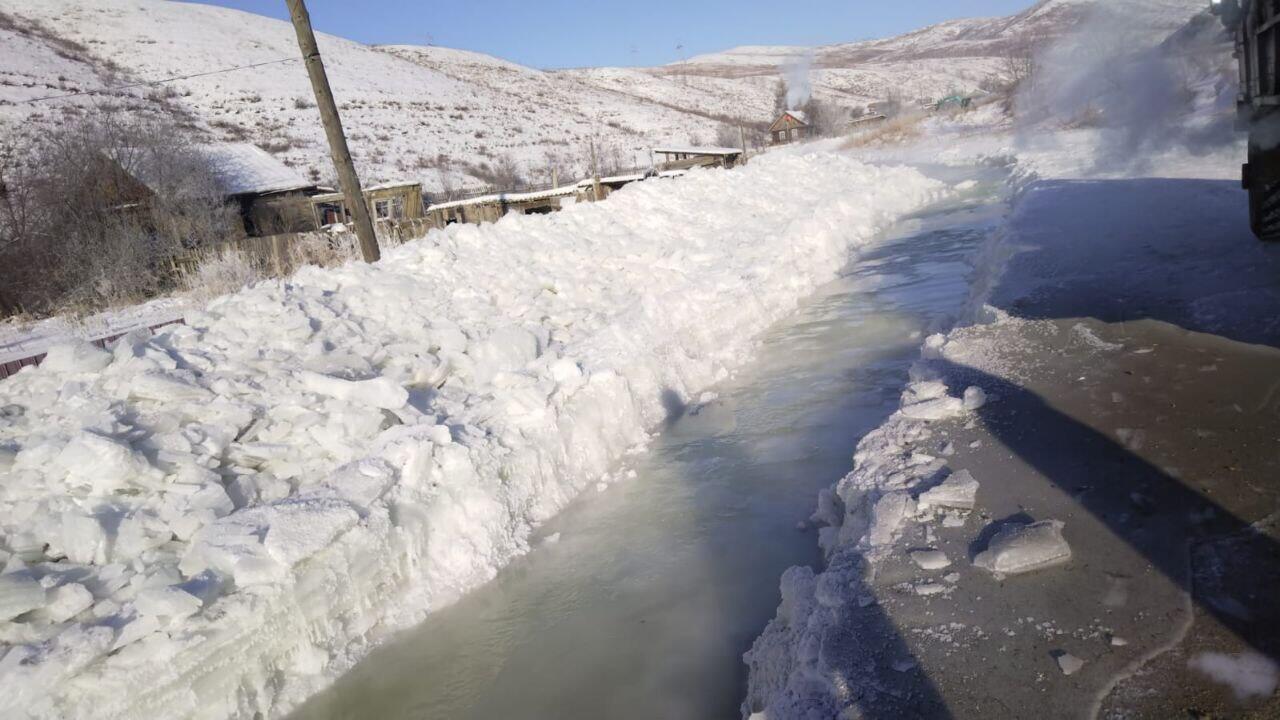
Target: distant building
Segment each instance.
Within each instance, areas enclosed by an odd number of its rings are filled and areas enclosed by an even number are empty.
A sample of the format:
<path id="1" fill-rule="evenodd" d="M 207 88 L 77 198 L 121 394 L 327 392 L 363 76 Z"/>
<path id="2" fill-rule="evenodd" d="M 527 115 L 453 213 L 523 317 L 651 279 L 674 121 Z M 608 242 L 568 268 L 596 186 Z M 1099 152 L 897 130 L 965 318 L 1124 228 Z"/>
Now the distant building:
<path id="1" fill-rule="evenodd" d="M 774 145 L 785 144 L 803 139 L 811 135 L 811 128 L 808 118 L 804 112 L 793 110 L 787 110 L 771 125 L 769 131 Z"/>
<path id="2" fill-rule="evenodd" d="M 853 120 L 847 125 L 847 132 L 852 133 L 860 132 L 882 125 L 888 121 L 888 117 L 881 114 L 874 114 L 863 116 Z"/>
<path id="3" fill-rule="evenodd" d="M 706 147 L 665 147 L 653 149 L 654 154 L 663 158 L 656 164 L 659 171 L 684 170 L 696 167 L 722 167 L 728 169 L 735 167 L 744 152 L 738 148 Z"/>

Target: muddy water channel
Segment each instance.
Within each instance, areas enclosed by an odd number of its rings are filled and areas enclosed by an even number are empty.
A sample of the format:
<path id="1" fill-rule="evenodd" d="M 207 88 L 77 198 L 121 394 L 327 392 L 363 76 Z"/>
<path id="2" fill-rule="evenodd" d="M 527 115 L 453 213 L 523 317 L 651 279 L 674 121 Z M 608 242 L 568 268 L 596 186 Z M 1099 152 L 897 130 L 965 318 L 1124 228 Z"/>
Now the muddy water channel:
<path id="1" fill-rule="evenodd" d="M 758 355 L 748 366 L 713 390 L 716 398 L 687 408 L 673 408 L 673 417 L 646 453 L 628 461 L 634 476 L 582 498 L 541 530 L 533 551 L 478 590 L 382 647 L 295 713 L 294 720 L 535 718 L 694 719 L 737 717 L 745 689 L 744 653 L 777 610 L 779 577 L 788 566 L 820 563 L 815 533 L 805 525 L 819 491 L 849 472 L 857 440 L 891 414 L 924 335 L 951 323 L 967 296 L 975 249 L 1003 211 L 998 178 L 970 170 L 966 191 L 901 224 L 861 250 L 838 280 L 828 284 L 764 337 Z"/>

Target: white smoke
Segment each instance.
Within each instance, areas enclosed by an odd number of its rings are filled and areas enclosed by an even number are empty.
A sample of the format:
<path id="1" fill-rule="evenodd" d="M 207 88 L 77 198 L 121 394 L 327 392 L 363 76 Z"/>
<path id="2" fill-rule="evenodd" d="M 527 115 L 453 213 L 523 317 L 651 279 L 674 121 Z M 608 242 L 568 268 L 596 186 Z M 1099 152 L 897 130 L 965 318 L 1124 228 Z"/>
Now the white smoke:
<path id="1" fill-rule="evenodd" d="M 1136 164 L 1152 152 L 1180 146 L 1197 152 L 1235 140 L 1230 129 L 1231 47 L 1224 30 L 1209 16 L 1198 18 L 1181 33 L 1178 52 L 1171 51 L 1165 37 L 1153 32 L 1149 20 L 1120 4 L 1101 6 L 1070 34 L 1036 53 L 1034 74 L 1020 89 L 1016 103 L 1020 122 L 1025 129 L 1048 124 L 1102 128 L 1104 140 L 1098 159 L 1099 164 Z"/>
<path id="2" fill-rule="evenodd" d="M 814 56 L 811 50 L 796 56 L 783 67 L 783 75 L 787 90 L 786 98 L 787 109 L 796 110 L 801 108 L 808 103 L 812 96 L 812 86 L 810 77 Z"/>

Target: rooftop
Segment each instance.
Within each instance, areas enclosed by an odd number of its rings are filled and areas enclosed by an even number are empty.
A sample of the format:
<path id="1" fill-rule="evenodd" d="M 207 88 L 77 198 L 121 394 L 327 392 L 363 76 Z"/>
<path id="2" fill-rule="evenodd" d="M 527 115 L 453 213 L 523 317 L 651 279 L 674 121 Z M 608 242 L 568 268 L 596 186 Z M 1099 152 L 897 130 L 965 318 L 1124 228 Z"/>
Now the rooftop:
<path id="1" fill-rule="evenodd" d="M 711 147 L 664 147 L 662 148 L 655 148 L 654 152 L 658 154 L 678 154 L 691 155 L 724 156 L 741 155 L 743 151 L 739 148 Z"/>

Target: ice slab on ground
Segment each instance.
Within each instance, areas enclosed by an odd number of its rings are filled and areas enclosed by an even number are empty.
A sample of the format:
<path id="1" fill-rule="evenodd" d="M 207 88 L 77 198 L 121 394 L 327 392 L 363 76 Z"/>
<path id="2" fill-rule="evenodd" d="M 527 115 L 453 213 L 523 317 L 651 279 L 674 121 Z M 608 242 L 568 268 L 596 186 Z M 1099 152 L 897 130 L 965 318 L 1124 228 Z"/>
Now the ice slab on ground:
<path id="1" fill-rule="evenodd" d="M 949 566 L 951 562 L 944 552 L 937 550 L 920 550 L 911 552 L 910 556 L 913 562 L 922 569 L 929 570 L 935 570 L 945 568 Z"/>
<path id="2" fill-rule="evenodd" d="M 1066 562 L 1071 559 L 1071 550 L 1062 533 L 1064 523 L 1053 519 L 1024 525 L 1008 525 L 999 530 L 990 541 L 988 548 L 975 557 L 974 564 L 993 573 L 1005 575 L 1026 573 Z"/>
<path id="3" fill-rule="evenodd" d="M 960 470 L 950 476 L 940 484 L 920 494 L 918 500 L 921 509 L 936 507 L 970 510 L 974 508 L 976 503 L 976 495 L 979 488 L 979 483 L 968 470 Z"/>
<path id="4" fill-rule="evenodd" d="M 1056 661 L 1063 674 L 1069 676 L 1079 671 L 1085 664 L 1083 660 L 1067 652 L 1060 652 L 1056 657 Z"/>

